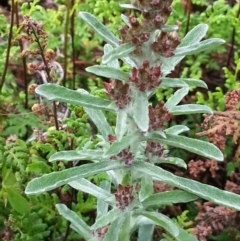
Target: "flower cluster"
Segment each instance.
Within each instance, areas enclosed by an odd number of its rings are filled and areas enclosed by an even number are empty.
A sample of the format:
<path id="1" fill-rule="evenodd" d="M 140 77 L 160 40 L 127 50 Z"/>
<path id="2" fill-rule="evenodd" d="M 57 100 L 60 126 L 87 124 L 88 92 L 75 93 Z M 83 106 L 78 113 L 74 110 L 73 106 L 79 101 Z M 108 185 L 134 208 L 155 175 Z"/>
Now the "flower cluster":
<path id="1" fill-rule="evenodd" d="M 128 185 L 126 186 L 118 185 L 118 187 L 117 191 L 114 195 L 116 199 L 116 205 L 120 210 L 124 210 L 125 208 L 131 204 L 134 199 L 134 198 L 132 194 L 133 190 L 133 186 Z"/>

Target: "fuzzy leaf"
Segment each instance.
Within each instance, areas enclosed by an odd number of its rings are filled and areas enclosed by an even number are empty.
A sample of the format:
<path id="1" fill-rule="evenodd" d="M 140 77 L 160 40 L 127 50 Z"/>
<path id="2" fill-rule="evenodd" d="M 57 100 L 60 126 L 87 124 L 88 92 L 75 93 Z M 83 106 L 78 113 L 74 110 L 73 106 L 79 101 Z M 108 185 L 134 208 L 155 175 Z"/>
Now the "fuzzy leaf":
<path id="1" fill-rule="evenodd" d="M 159 193 L 154 194 L 150 196 L 142 202 L 142 204 L 144 207 L 145 208 L 154 207 L 158 207 L 180 203 L 187 203 L 195 200 L 199 197 L 195 195 L 181 190 L 174 190 L 172 191 L 167 191 Z"/>
<path id="2" fill-rule="evenodd" d="M 224 158 L 222 152 L 214 145 L 205 141 L 190 138 L 183 136 L 169 134 L 165 134 L 167 138 L 164 138 L 157 134 L 152 133 L 147 136 L 148 140 L 153 140 L 158 142 L 183 149 L 193 153 L 195 153 L 213 160 L 222 161 Z"/>
<path id="3" fill-rule="evenodd" d="M 164 215 L 160 213 L 155 212 L 141 211 L 136 211 L 137 216 L 138 215 L 141 215 L 146 217 L 152 220 L 158 225 L 162 227 L 174 237 L 177 237 L 179 234 L 179 229 L 176 223 L 174 223 L 171 219 Z"/>
<path id="4" fill-rule="evenodd" d="M 190 130 L 187 126 L 181 125 L 176 125 L 174 126 L 173 126 L 164 130 L 165 133 L 168 134 L 177 135 L 183 132 L 189 131 Z"/>
<path id="5" fill-rule="evenodd" d="M 113 111 L 114 110 L 109 107 L 108 106 L 112 103 L 108 100 L 104 99 L 88 94 L 84 94 L 77 91 L 71 90 L 61 86 L 54 84 L 53 84 L 47 83 L 49 84 L 44 84 L 37 87 L 36 89 L 36 93 L 44 97 L 49 100 L 54 100 L 58 101 L 72 104 L 76 105 L 80 105 L 86 107 L 109 110 Z"/>
<path id="6" fill-rule="evenodd" d="M 206 34 L 208 29 L 208 25 L 206 24 L 200 24 L 196 26 L 191 30 L 190 30 L 182 40 L 180 45 L 178 47 L 186 46 L 199 42 Z"/>
<path id="7" fill-rule="evenodd" d="M 94 74 L 100 76 L 113 79 L 120 80 L 125 81 L 123 82 L 128 82 L 129 80 L 129 73 L 124 72 L 119 69 L 113 68 L 114 67 L 110 67 L 103 65 L 96 65 L 94 66 L 88 67 L 87 66 L 86 71 Z"/>
<path id="8" fill-rule="evenodd" d="M 183 87 L 185 88 L 182 88 L 176 91 L 173 95 L 174 96 L 171 96 L 165 104 L 165 106 L 171 113 L 171 109 L 177 105 L 183 98 L 183 97 L 187 95 L 189 91 L 189 88 L 187 87 Z"/>
<path id="9" fill-rule="evenodd" d="M 80 166 L 67 169 L 57 172 L 53 172 L 34 179 L 29 182 L 26 188 L 25 193 L 28 194 L 35 194 L 40 193 L 51 190 L 68 183 L 77 179 L 91 176 L 101 172 L 116 169 L 123 167 L 123 164 L 118 161 L 110 162 L 105 162 L 93 163 L 89 164 L 85 164 Z"/>
<path id="10" fill-rule="evenodd" d="M 121 141 L 124 134 L 125 134 L 127 125 L 127 113 L 126 109 L 119 109 L 117 113 L 116 127 L 115 130 L 116 136 L 118 141 Z"/>
<path id="11" fill-rule="evenodd" d="M 181 167 L 185 169 L 187 169 L 187 165 L 184 160 L 181 159 L 176 157 L 167 157 L 165 158 L 160 158 L 158 159 L 158 163 L 166 163 L 174 165 Z"/>
<path id="12" fill-rule="evenodd" d="M 131 4 L 119 4 L 120 7 L 128 9 L 132 9 L 139 10 L 137 7 Z"/>
<path id="13" fill-rule="evenodd" d="M 171 88 L 178 87 L 197 87 L 208 88 L 205 82 L 201 80 L 189 78 L 171 78 L 165 77 L 161 79 L 161 82 L 160 87 L 162 88 L 166 88 L 173 87 Z"/>
<path id="14" fill-rule="evenodd" d="M 61 151 L 56 153 L 51 156 L 49 160 L 50 162 L 63 160 L 66 161 L 70 161 L 87 160 L 101 160 L 103 155 L 103 152 L 98 150 L 92 150 L 88 149 L 90 150 L 83 150 Z"/>
<path id="15" fill-rule="evenodd" d="M 107 62 L 107 66 L 117 69 L 120 69 L 119 63 L 117 59 L 116 59 L 112 61 L 108 63 Z M 105 44 L 104 47 L 104 54 L 107 54 L 113 50 L 113 47 L 109 44 Z"/>
<path id="16" fill-rule="evenodd" d="M 75 227 L 75 231 L 77 231 L 85 240 L 89 240 L 91 237 L 91 232 L 90 228 L 75 212 L 68 209 L 66 205 L 62 204 L 57 204 L 55 205 L 60 215 L 61 215 L 66 219 L 71 222 L 71 224 Z"/>
<path id="17" fill-rule="evenodd" d="M 208 39 L 201 42 L 192 44 L 184 47 L 179 47 L 174 51 L 174 55 L 177 56 L 184 56 L 189 55 L 196 54 L 203 51 L 210 50 L 211 50 L 225 43 L 225 41 L 221 39 L 217 38 L 210 38 L 212 39 Z"/>
<path id="18" fill-rule="evenodd" d="M 186 104 L 184 105 L 180 105 L 173 107 L 172 107 L 170 112 L 174 115 L 180 115 L 189 114 L 204 113 L 213 114 L 212 109 L 207 106 L 198 104 Z"/>
<path id="19" fill-rule="evenodd" d="M 139 194 L 139 199 L 141 203 L 144 199 L 145 199 L 151 195 L 152 195 L 153 191 L 153 182 L 151 177 L 145 175 L 141 180 L 141 188 Z"/>
<path id="20" fill-rule="evenodd" d="M 106 214 L 97 219 L 93 225 L 91 226 L 91 230 L 95 230 L 105 226 L 117 219 L 121 212 L 121 210 L 116 208 L 115 208 L 111 210 Z"/>
<path id="21" fill-rule="evenodd" d="M 138 237 L 137 241 L 151 241 L 154 239 L 152 238 L 155 227 L 155 225 L 150 224 L 148 225 L 144 225 L 139 227 L 138 232 Z"/>
<path id="22" fill-rule="evenodd" d="M 87 12 L 80 12 L 79 15 L 88 25 L 108 43 L 116 47 L 119 45 L 119 41 L 114 34 L 109 31 L 96 17 L 91 14 Z"/>
<path id="23" fill-rule="evenodd" d="M 109 206 L 107 202 L 103 201 L 103 200 L 98 198 L 97 201 L 97 219 L 98 219 L 103 216 L 107 214 L 108 212 L 108 210 Z M 100 182 L 100 188 L 101 188 L 107 192 L 110 193 L 111 191 L 111 182 L 107 180 L 104 180 Z"/>
<path id="24" fill-rule="evenodd" d="M 198 181 L 190 180 L 190 179 L 177 176 L 167 171 L 166 171 L 159 167 L 149 163 L 143 162 L 134 162 L 132 166 L 135 170 L 141 172 L 150 176 L 155 180 L 160 181 L 179 188 L 196 195 L 204 199 L 220 205 L 226 206 L 233 209 L 240 210 L 240 195 L 221 190 L 215 187 L 197 182 Z"/>
<path id="25" fill-rule="evenodd" d="M 115 199 L 114 195 L 108 192 L 94 184 L 88 180 L 85 179 L 85 178 L 82 178 L 75 180 L 68 183 L 70 186 L 77 190 L 81 190 L 81 191 L 92 195 L 98 198 L 106 201 L 108 198 L 108 203 L 110 199 L 110 197 L 112 201 L 113 199 L 113 205 L 115 200 Z"/>
<path id="26" fill-rule="evenodd" d="M 148 130 L 149 126 L 149 121 L 148 98 L 146 93 L 144 92 L 138 91 L 136 94 L 134 102 L 133 111 L 133 117 L 137 125 L 141 131 L 145 132 Z"/>
<path id="27" fill-rule="evenodd" d="M 101 110 L 97 110 L 92 108 L 85 107 L 84 109 L 93 122 L 95 124 L 99 131 L 102 135 L 104 137 L 105 141 L 108 141 L 108 136 L 111 134 L 113 134 L 113 131 L 111 127 L 107 121 L 106 118 Z"/>
<path id="28" fill-rule="evenodd" d="M 114 60 L 128 56 L 129 54 L 133 52 L 136 48 L 132 43 L 126 43 L 114 48 L 103 56 L 102 61 L 103 64 L 106 64 Z"/>

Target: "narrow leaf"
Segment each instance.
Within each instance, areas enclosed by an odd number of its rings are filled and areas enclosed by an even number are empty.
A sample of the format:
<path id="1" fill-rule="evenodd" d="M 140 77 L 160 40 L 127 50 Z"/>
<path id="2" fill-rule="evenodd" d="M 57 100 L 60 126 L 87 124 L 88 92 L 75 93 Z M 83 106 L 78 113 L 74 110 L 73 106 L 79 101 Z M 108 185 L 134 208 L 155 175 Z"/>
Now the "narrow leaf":
<path id="1" fill-rule="evenodd" d="M 90 150 L 82 150 L 76 151 L 78 150 L 66 151 L 61 151 L 56 153 L 51 156 L 49 160 L 50 162 L 63 160 L 66 161 L 70 161 L 87 160 L 101 160 L 103 155 L 103 152 L 98 150 L 92 150 L 88 149 Z"/>
<path id="2" fill-rule="evenodd" d="M 225 43 L 225 41 L 221 39 L 215 38 L 210 38 L 212 39 L 208 39 L 201 42 L 192 44 L 184 47 L 179 47 L 174 51 L 174 55 L 177 56 L 184 56 L 189 55 L 196 54 L 200 52 L 208 50 L 212 50 L 212 49 L 217 47 Z"/>
<path id="3" fill-rule="evenodd" d="M 107 202 L 103 201 L 103 200 L 98 198 L 97 201 L 97 219 L 98 219 L 104 215 L 106 215 L 108 212 L 108 208 L 109 206 Z M 100 188 L 101 188 L 109 193 L 111 192 L 111 182 L 107 180 L 104 180 L 100 182 Z"/>
<path id="4" fill-rule="evenodd" d="M 84 109 L 93 122 L 96 126 L 104 138 L 106 142 L 107 140 L 108 142 L 108 136 L 111 134 L 113 134 L 113 131 L 111 127 L 107 121 L 102 111 L 101 110 L 97 110 L 92 108 L 85 107 Z"/>
<path id="5" fill-rule="evenodd" d="M 135 5 L 129 4 L 119 4 L 120 7 L 128 9 L 132 9 L 139 10 Z"/>
<path id="6" fill-rule="evenodd" d="M 75 231 L 77 231 L 85 240 L 89 240 L 91 237 L 91 233 L 92 233 L 89 226 L 74 212 L 67 208 L 67 206 L 63 204 L 57 204 L 55 205 L 60 215 L 61 215 L 66 219 L 71 222 L 71 224 L 75 227 Z"/>
<path id="7" fill-rule="evenodd" d="M 186 46 L 199 42 L 206 34 L 208 29 L 208 25 L 206 24 L 200 24 L 196 26 L 191 30 L 187 33 L 187 34 L 182 40 L 180 45 L 179 46 L 179 47 Z"/>
<path id="8" fill-rule="evenodd" d="M 121 210 L 116 208 L 115 208 L 111 210 L 106 214 L 97 219 L 95 223 L 91 226 L 91 230 L 95 230 L 105 226 L 117 219 L 121 213 Z"/>
<path id="9" fill-rule="evenodd" d="M 181 125 L 177 125 L 173 126 L 164 130 L 165 133 L 168 134 L 177 135 L 179 134 L 190 130 L 187 126 Z"/>
<path id="10" fill-rule="evenodd" d="M 103 64 L 106 64 L 114 60 L 128 56 L 129 54 L 133 52 L 136 48 L 132 43 L 126 43 L 114 48 L 103 56 L 102 61 Z"/>
<path id="11" fill-rule="evenodd" d="M 124 72 L 119 69 L 118 69 L 111 67 L 103 65 L 96 65 L 94 66 L 88 67 L 87 66 L 86 71 L 94 74 L 100 76 L 107 78 L 115 79 L 117 80 L 121 80 L 125 82 L 128 82 L 129 80 L 129 73 Z"/>
<path id="12" fill-rule="evenodd" d="M 115 133 L 118 141 L 121 141 L 124 134 L 125 134 L 127 126 L 127 110 L 125 109 L 119 109 L 117 113 L 117 117 L 116 124 Z"/>
<path id="13" fill-rule="evenodd" d="M 190 152 L 195 153 L 213 160 L 222 161 L 224 158 L 222 152 L 214 145 L 205 141 L 190 138 L 183 136 L 169 134 L 165 134 L 167 138 L 163 138 L 159 135 L 155 134 L 150 134 L 147 138 L 151 140 L 157 141 L 163 144 L 165 144 L 176 147 L 181 148 Z"/>
<path id="14" fill-rule="evenodd" d="M 165 104 L 165 106 L 170 112 L 171 110 L 171 109 L 177 105 L 183 98 L 184 97 L 188 94 L 189 90 L 189 88 L 187 87 L 183 87 L 185 88 L 182 88 L 178 90 L 174 93 L 172 97 L 171 96 Z"/>
<path id="15" fill-rule="evenodd" d="M 139 199 L 141 203 L 144 199 L 145 199 L 151 195 L 152 195 L 153 191 L 153 182 L 151 177 L 145 175 L 141 180 L 141 188 L 139 194 Z"/>
<path id="16" fill-rule="evenodd" d="M 141 211 L 137 211 L 136 214 L 138 215 L 142 215 L 152 220 L 158 225 L 162 227 L 174 237 L 177 237 L 179 234 L 179 229 L 176 223 L 174 223 L 171 219 L 164 215 L 160 213 L 155 212 Z"/>
<path id="17" fill-rule="evenodd" d="M 36 93 L 44 97 L 49 100 L 54 100 L 71 104 L 100 109 L 110 110 L 112 111 L 114 110 L 109 107 L 108 106 L 112 103 L 108 100 L 104 99 L 88 94 L 84 94 L 77 91 L 71 90 L 61 86 L 54 84 L 53 84 L 47 83 L 49 84 L 44 84 L 37 87 L 36 89 Z"/>
<path id="18" fill-rule="evenodd" d="M 77 179 L 91 176 L 101 172 L 116 169 L 123 167 L 123 164 L 117 161 L 112 162 L 108 162 L 106 161 L 104 162 L 94 163 L 82 165 L 77 167 L 75 167 L 58 172 L 53 172 L 34 179 L 29 182 L 26 188 L 25 193 L 28 194 L 35 194 L 40 193 L 51 190 L 68 183 Z"/>
<path id="19" fill-rule="evenodd" d="M 134 162 L 133 165 L 134 169 L 151 176 L 155 180 L 157 180 L 179 188 L 196 195 L 202 198 L 217 204 L 225 206 L 238 210 L 240 210 L 240 196 L 236 194 L 230 192 L 224 191 L 212 186 L 200 183 L 196 181 L 181 177 L 175 175 L 167 171 L 166 171 L 159 167 L 145 162 Z"/>
<path id="20" fill-rule="evenodd" d="M 117 46 L 119 45 L 119 41 L 114 34 L 109 31 L 96 17 L 89 13 L 85 12 L 80 12 L 79 14 L 82 19 L 98 34 L 108 43 L 116 47 Z"/>
<path id="21" fill-rule="evenodd" d="M 159 158 L 158 163 L 165 163 L 175 165 L 185 169 L 187 168 L 187 165 L 184 160 L 181 159 L 176 157 L 167 157 L 165 158 Z"/>
<path id="22" fill-rule="evenodd" d="M 205 82 L 201 80 L 189 78 L 170 78 L 166 77 L 161 79 L 161 83 L 160 87 L 162 88 L 175 87 L 188 87 L 186 86 L 193 87 L 197 87 L 208 88 Z"/>
<path id="23" fill-rule="evenodd" d="M 81 191 L 92 195 L 98 198 L 109 202 L 110 198 L 113 201 L 112 204 L 113 205 L 115 201 L 115 199 L 114 195 L 108 192 L 94 184 L 88 180 L 85 179 L 85 178 L 82 178 L 75 180 L 68 183 L 70 186 L 77 190 L 81 190 Z"/>
<path id="24" fill-rule="evenodd" d="M 107 66 L 117 69 L 120 69 L 119 63 L 117 59 L 116 59 L 112 61 L 108 63 L 107 62 Z M 104 54 L 106 54 L 113 50 L 113 47 L 109 44 L 105 44 L 104 47 Z"/>
<path id="25" fill-rule="evenodd" d="M 158 207 L 180 203 L 187 203 L 195 200 L 199 198 L 195 195 L 181 190 L 174 190 L 172 191 L 168 191 L 154 194 L 150 196 L 142 202 L 142 204 L 145 208 L 154 207 Z"/>
<path id="26" fill-rule="evenodd" d="M 144 92 L 138 91 L 136 94 L 135 101 L 134 99 L 133 113 L 133 117 L 137 125 L 141 131 L 145 132 L 148 130 L 149 126 L 149 122 L 148 103 L 148 98 L 146 93 Z"/>
<path id="27" fill-rule="evenodd" d="M 148 224 L 150 225 L 144 225 L 139 227 L 138 232 L 138 237 L 137 241 L 152 241 L 153 239 L 153 234 L 155 227 L 155 225 L 154 225 Z"/>
<path id="28" fill-rule="evenodd" d="M 170 112 L 174 115 L 180 115 L 189 114 L 204 113 L 213 114 L 212 109 L 207 106 L 198 104 L 187 104 L 183 105 L 179 105 L 172 108 Z"/>

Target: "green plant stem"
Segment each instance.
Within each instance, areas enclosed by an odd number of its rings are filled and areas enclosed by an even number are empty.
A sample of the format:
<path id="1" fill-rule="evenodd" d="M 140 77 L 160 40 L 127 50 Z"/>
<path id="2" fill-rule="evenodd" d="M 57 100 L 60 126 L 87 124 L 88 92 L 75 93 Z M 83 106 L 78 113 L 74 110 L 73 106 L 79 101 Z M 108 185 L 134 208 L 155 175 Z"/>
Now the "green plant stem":
<path id="1" fill-rule="evenodd" d="M 35 31 L 34 26 L 33 27 L 33 33 L 35 37 L 35 39 L 39 47 L 41 56 L 45 66 L 45 70 L 49 79 L 50 82 L 53 82 L 50 74 L 49 68 L 45 59 L 44 54 L 44 49 L 43 49 L 39 40 L 38 36 Z M 59 130 L 58 122 L 57 117 L 57 110 L 56 103 L 57 102 L 53 101 L 53 108 L 54 118 L 55 126 L 56 130 Z"/>
<path id="2" fill-rule="evenodd" d="M 234 26 L 232 33 L 231 43 L 231 47 L 229 53 L 227 63 L 227 67 L 229 67 L 230 63 L 234 48 L 235 41 L 236 29 Z M 238 2 L 238 11 L 236 17 L 237 18 L 239 18 L 240 14 L 240 2 Z"/>
<path id="3" fill-rule="evenodd" d="M 2 88 L 4 84 L 6 79 L 6 75 L 9 62 L 10 52 L 11 48 L 11 44 L 13 32 L 14 18 L 14 9 L 15 1 L 13 0 L 11 1 L 12 5 L 11 16 L 11 20 L 9 34 L 8 41 L 7 52 L 5 64 L 3 73 L 2 78 L 0 85 L 0 93 L 2 90 Z"/>
<path id="4" fill-rule="evenodd" d="M 76 70 L 75 62 L 76 58 L 75 53 L 75 49 L 74 34 L 75 30 L 74 27 L 75 13 L 75 9 L 72 13 L 70 18 L 71 22 L 71 26 L 70 30 L 71 34 L 72 53 L 72 64 L 73 66 L 72 79 L 73 77 L 72 82 L 72 89 L 75 89 Z M 71 2 L 71 10 L 74 7 L 75 1 L 73 0 Z"/>
<path id="5" fill-rule="evenodd" d="M 67 85 L 66 84 L 67 70 L 67 51 L 68 47 L 67 49 L 68 37 L 68 33 L 69 19 L 71 7 L 70 2 L 69 0 L 66 0 L 66 8 L 67 6 L 66 19 L 65 27 L 64 38 L 64 69 L 63 86 Z"/>
<path id="6" fill-rule="evenodd" d="M 23 56 L 22 61 L 23 65 L 24 77 L 24 87 L 25 99 L 25 103 L 24 103 L 26 110 L 28 107 L 28 86 L 27 71 L 26 58 L 27 57 Z M 16 2 L 14 6 L 15 6 L 14 11 L 16 16 L 16 20 L 17 28 L 19 28 L 19 23 L 18 6 L 18 2 Z M 19 42 L 20 46 L 21 52 L 23 51 L 23 46 L 22 41 Z M 13 9 L 13 6 L 12 7 Z"/>
<path id="7" fill-rule="evenodd" d="M 186 10 L 187 14 L 187 22 L 185 32 L 185 36 L 187 34 L 189 30 L 190 18 L 191 13 L 192 9 L 192 4 L 191 0 L 187 0 L 187 12 Z"/>

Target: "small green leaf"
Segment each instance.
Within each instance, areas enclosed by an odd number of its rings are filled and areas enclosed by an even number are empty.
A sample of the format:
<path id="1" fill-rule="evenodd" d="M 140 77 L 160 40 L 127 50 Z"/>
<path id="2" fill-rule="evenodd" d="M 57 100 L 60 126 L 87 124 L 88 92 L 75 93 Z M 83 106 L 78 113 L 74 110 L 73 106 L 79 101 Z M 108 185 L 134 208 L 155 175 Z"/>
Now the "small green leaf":
<path id="1" fill-rule="evenodd" d="M 225 41 L 221 39 L 215 38 L 210 38 L 212 39 L 208 39 L 201 42 L 192 44 L 184 47 L 179 47 L 174 51 L 174 55 L 177 56 L 184 56 L 189 55 L 196 54 L 203 51 L 210 50 L 211 50 L 225 43 Z"/>
<path id="2" fill-rule="evenodd" d="M 61 151 L 56 153 L 51 156 L 49 160 L 50 162 L 57 161 L 62 161 L 62 160 L 66 161 L 70 161 L 87 160 L 101 160 L 103 155 L 103 152 L 98 150 L 92 150 L 88 149 L 90 150 L 82 150 L 76 151 L 78 150 L 66 151 Z"/>
<path id="3" fill-rule="evenodd" d="M 148 134 L 147 138 L 151 140 L 157 141 L 163 144 L 165 144 L 176 147 L 181 148 L 190 152 L 195 153 L 213 160 L 222 161 L 224 158 L 222 152 L 214 145 L 205 141 L 190 138 L 183 136 L 168 134 L 166 134 L 167 139 L 160 136 L 160 135 L 152 133 L 154 134 Z"/>
<path id="4" fill-rule="evenodd" d="M 30 206 L 27 200 L 14 189 L 8 187 L 7 189 L 6 187 L 7 197 L 7 198 L 9 202 L 15 211 L 16 211 L 21 214 L 25 214 L 30 212 Z"/>
<path id="5" fill-rule="evenodd" d="M 107 214 L 108 212 L 108 210 L 109 206 L 107 202 L 103 201 L 103 200 L 98 198 L 97 201 L 97 219 L 98 219 L 103 216 Z M 100 182 L 100 188 L 101 188 L 109 193 L 111 192 L 111 182 L 107 180 L 104 180 Z"/>
<path id="6" fill-rule="evenodd" d="M 137 241 L 152 241 L 153 239 L 153 234 L 155 227 L 155 225 L 150 224 L 148 225 L 144 225 L 139 227 L 138 232 L 138 237 Z"/>
<path id="7" fill-rule="evenodd" d="M 174 115 L 180 115 L 189 114 L 204 113 L 213 114 L 212 109 L 207 106 L 198 104 L 187 104 L 183 105 L 179 105 L 171 108 L 170 112 Z"/>
<path id="8" fill-rule="evenodd" d="M 196 195 L 202 198 L 217 204 L 225 206 L 238 210 L 240 210 L 240 196 L 236 194 L 221 190 L 215 187 L 208 185 L 200 183 L 196 181 L 181 177 L 175 175 L 167 171 L 166 171 L 159 167 L 149 163 L 143 162 L 134 162 L 132 166 L 135 170 L 141 172 L 150 176 L 155 180 L 157 180 L 179 188 L 185 190 L 185 191 Z"/>
<path id="9" fill-rule="evenodd" d="M 124 72 L 119 69 L 118 69 L 111 67 L 103 65 L 97 65 L 89 67 L 88 68 L 87 66 L 86 71 L 94 74 L 100 76 L 107 78 L 115 79 L 117 80 L 121 80 L 125 82 L 129 82 L 129 73 Z"/>
<path id="10" fill-rule="evenodd" d="M 185 191 L 179 190 L 174 190 L 172 191 L 167 191 L 159 193 L 154 194 L 150 196 L 142 202 L 142 204 L 145 208 L 154 207 L 158 207 L 180 203 L 187 203 L 195 200 L 199 198 L 195 195 Z"/>
<path id="11" fill-rule="evenodd" d="M 136 45 L 135 47 L 132 43 L 125 43 L 113 49 L 104 55 L 102 59 L 102 63 L 105 64 L 106 64 L 114 60 L 122 58 L 127 56 L 131 53 L 136 49 Z"/>
<path id="12" fill-rule="evenodd" d="M 49 84 L 44 84 L 37 87 L 36 89 L 36 93 L 44 97 L 49 100 L 54 100 L 67 103 L 93 108 L 109 110 L 113 111 L 114 110 L 109 107 L 108 106 L 112 103 L 108 100 L 104 99 L 88 94 L 84 94 L 77 91 L 71 90 L 61 86 L 54 84 L 53 84 L 47 83 Z"/>
<path id="13" fill-rule="evenodd" d="M 187 87 L 183 87 L 185 88 L 182 88 L 176 91 L 173 95 L 174 96 L 171 96 L 165 104 L 165 106 L 171 113 L 171 109 L 177 105 L 183 98 L 184 97 L 188 94 L 189 90 L 189 88 Z"/>
<path id="14" fill-rule="evenodd" d="M 120 69 L 119 63 L 117 59 L 116 59 L 112 61 L 107 63 L 107 66 L 117 69 Z M 112 51 L 113 49 L 113 47 L 109 44 L 105 44 L 104 47 L 104 55 L 105 55 Z"/>
<path id="15" fill-rule="evenodd" d="M 157 163 L 166 163 L 174 165 L 181 167 L 185 169 L 187 168 L 187 165 L 184 160 L 181 159 L 176 157 L 168 157 L 164 158 L 159 158 Z"/>
<path id="16" fill-rule="evenodd" d="M 101 172 L 116 169 L 122 168 L 123 164 L 118 161 L 110 162 L 105 161 L 105 162 L 86 164 L 80 166 L 67 169 L 57 172 L 53 172 L 34 179 L 29 182 L 26 188 L 25 193 L 28 194 L 35 194 L 40 193 L 51 190 L 68 183 L 77 179 L 91 176 Z"/>
<path id="17" fill-rule="evenodd" d="M 148 100 L 147 93 L 139 91 L 137 91 L 134 102 L 133 111 L 133 117 L 137 125 L 141 131 L 145 132 L 148 130 L 149 126 L 149 119 Z"/>
<path id="18" fill-rule="evenodd" d="M 120 2 L 119 6 L 123 8 L 130 9 L 140 10 L 134 5 L 130 4 L 121 4 Z"/>
<path id="19" fill-rule="evenodd" d="M 55 205 L 60 215 L 61 215 L 66 219 L 71 222 L 71 224 L 75 227 L 75 231 L 77 231 L 85 240 L 89 240 L 91 237 L 92 232 L 91 231 L 89 226 L 74 212 L 67 208 L 67 206 L 63 204 L 57 204 Z"/>
<path id="20" fill-rule="evenodd" d="M 119 41 L 114 34 L 109 31 L 101 22 L 99 22 L 97 18 L 91 14 L 87 12 L 80 12 L 79 14 L 82 19 L 98 34 L 108 43 L 116 47 L 119 45 Z"/>
<path id="21" fill-rule="evenodd" d="M 141 179 L 141 188 L 139 194 L 139 198 L 140 202 L 141 202 L 145 199 L 149 197 L 149 196 L 153 194 L 153 182 L 151 177 L 146 175 Z"/>

